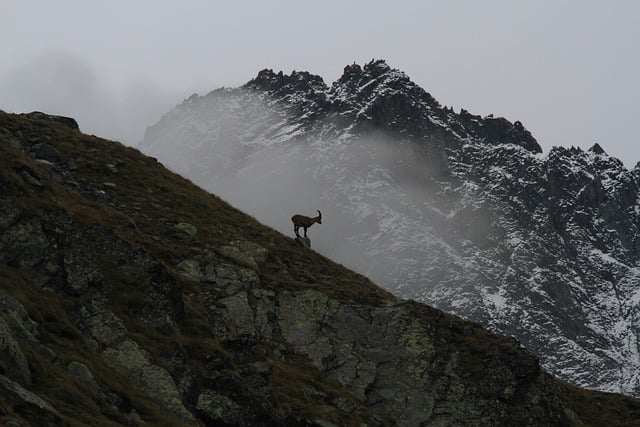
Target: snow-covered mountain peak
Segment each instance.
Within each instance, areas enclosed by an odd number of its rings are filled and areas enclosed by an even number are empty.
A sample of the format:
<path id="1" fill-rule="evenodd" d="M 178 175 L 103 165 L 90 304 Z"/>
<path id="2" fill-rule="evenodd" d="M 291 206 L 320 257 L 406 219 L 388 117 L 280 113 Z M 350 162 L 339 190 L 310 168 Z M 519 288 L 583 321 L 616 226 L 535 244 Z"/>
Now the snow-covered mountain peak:
<path id="1" fill-rule="evenodd" d="M 606 154 L 603 148 L 597 143 L 594 144 L 594 145 L 590 147 L 588 151 L 592 152 L 596 154 Z"/>
<path id="2" fill-rule="evenodd" d="M 281 73 L 265 70 L 241 88 L 218 90 L 182 103 L 148 131 L 142 148 L 179 172 L 284 233 L 291 233 L 291 213 L 323 211 L 323 224 L 312 230 L 313 248 L 372 277 L 378 283 L 404 297 L 423 301 L 479 322 L 516 338 L 539 356 L 545 367 L 563 378 L 585 386 L 640 395 L 640 234 L 640 166 L 631 171 L 597 145 L 590 149 L 556 147 L 544 156 L 539 144 L 522 123 L 491 115 L 484 117 L 442 106 L 405 74 L 379 59 L 364 65 L 347 65 L 342 76 L 328 87 L 320 77 L 305 72 Z"/>
<path id="3" fill-rule="evenodd" d="M 375 92 L 381 93 L 386 88 L 391 88 L 408 92 L 417 87 L 404 72 L 391 67 L 383 60 L 373 60 L 362 67 L 358 64 L 349 65 L 344 68 L 343 75 L 336 81 L 332 84 L 332 93 L 338 93 L 345 90 L 345 93 L 357 94 L 360 92 L 370 93 Z"/>
<path id="4" fill-rule="evenodd" d="M 245 84 L 244 87 L 263 91 L 267 91 L 279 94 L 298 92 L 305 94 L 316 92 L 323 92 L 328 89 L 322 77 L 310 73 L 305 71 L 294 71 L 290 74 L 285 74 L 281 71 L 276 73 L 271 69 L 264 69 L 258 73 L 256 77 Z"/>

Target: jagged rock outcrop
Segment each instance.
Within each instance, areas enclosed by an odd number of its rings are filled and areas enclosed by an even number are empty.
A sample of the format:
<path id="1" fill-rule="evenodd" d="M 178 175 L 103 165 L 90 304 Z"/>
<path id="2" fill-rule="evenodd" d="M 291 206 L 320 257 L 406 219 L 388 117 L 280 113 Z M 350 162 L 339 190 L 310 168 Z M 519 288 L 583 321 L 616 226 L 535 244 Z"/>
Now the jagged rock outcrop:
<path id="1" fill-rule="evenodd" d="M 47 402 L 42 399 L 38 396 L 32 393 L 3 375 L 0 375 L 0 388 L 3 399 L 3 403 L 16 407 L 20 407 L 23 411 L 27 411 L 33 414 L 34 420 L 41 424 L 58 425 L 62 425 L 62 415 Z"/>
<path id="2" fill-rule="evenodd" d="M 32 376 L 26 359 L 9 328 L 5 321 L 0 318 L 0 363 L 4 368 L 6 374 L 9 379 L 16 382 L 24 387 L 29 387 L 32 383 Z"/>
<path id="3" fill-rule="evenodd" d="M 538 143 L 521 122 L 491 116 L 483 117 L 444 107 L 403 73 L 376 59 L 363 66 L 353 64 L 330 86 L 319 77 L 302 71 L 290 75 L 264 70 L 241 88 L 216 90 L 204 96 L 193 95 L 148 129 L 142 149 L 164 161 L 170 167 L 284 233 L 291 233 L 286 218 L 300 207 L 328 206 L 332 220 L 314 235 L 314 249 L 369 276 L 396 295 L 421 301 L 474 320 L 519 340 L 540 358 L 544 367 L 568 381 L 588 387 L 640 396 L 640 357 L 637 347 L 640 331 L 637 324 L 640 256 L 640 173 L 638 168 L 629 170 L 597 144 L 590 150 L 556 147 L 544 156 Z"/>
<path id="4" fill-rule="evenodd" d="M 0 388 L 0 419 L 15 424 L 164 425 L 372 425 L 571 425 L 592 424 L 630 425 L 640 412 L 640 403 L 630 398 L 576 389 L 549 376 L 518 342 L 486 331 L 482 327 L 421 304 L 395 298 L 366 279 L 262 225 L 133 149 L 34 118 L 0 114 L 0 135 L 12 134 L 20 143 L 18 147 L 0 136 L 0 209 L 7 214 L 0 224 Z M 64 159 L 47 168 L 37 163 L 30 146 L 45 136 Z M 117 174 L 104 186 L 104 175 L 119 158 Z M 42 185 L 35 186 L 19 174 L 27 167 Z M 188 222 L 198 231 L 190 234 L 175 225 Z"/>
<path id="5" fill-rule="evenodd" d="M 64 116 L 54 115 L 47 114 L 39 111 L 34 111 L 29 113 L 21 114 L 21 116 L 37 121 L 59 124 L 69 129 L 79 131 L 79 126 L 77 122 L 74 118 Z"/>

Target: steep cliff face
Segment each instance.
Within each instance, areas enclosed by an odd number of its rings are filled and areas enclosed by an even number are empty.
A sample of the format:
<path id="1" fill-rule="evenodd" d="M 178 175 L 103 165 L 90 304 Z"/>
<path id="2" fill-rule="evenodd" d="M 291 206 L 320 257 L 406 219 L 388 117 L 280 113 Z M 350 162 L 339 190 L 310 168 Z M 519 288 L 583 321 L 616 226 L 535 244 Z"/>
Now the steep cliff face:
<path id="1" fill-rule="evenodd" d="M 313 248 L 367 275 L 396 295 L 427 303 L 478 322 L 517 339 L 540 358 L 544 367 L 568 381 L 588 387 L 640 396 L 640 360 L 637 324 L 640 284 L 639 195 L 640 169 L 629 170 L 597 145 L 587 152 L 576 148 L 555 148 L 544 156 L 536 140 L 521 123 L 490 116 L 482 117 L 444 107 L 402 73 L 377 60 L 368 64 L 347 66 L 342 77 L 328 87 L 321 78 L 302 71 L 287 75 L 265 70 L 241 88 L 216 90 L 204 96 L 194 95 L 149 128 L 142 148 L 182 174 L 282 232 L 291 233 L 288 219 L 294 211 L 323 209 L 323 229 L 312 233 Z"/>
<path id="2" fill-rule="evenodd" d="M 485 331 L 482 327 L 418 303 L 397 299 L 360 276 L 264 226 L 133 149 L 79 133 L 70 123 L 44 115 L 0 115 L 0 401 L 0 420 L 38 425 L 410 425 L 554 425 L 611 424 L 630 425 L 639 418 L 640 402 L 621 396 L 581 390 L 553 379 L 539 368 L 538 361 L 516 342 Z"/>

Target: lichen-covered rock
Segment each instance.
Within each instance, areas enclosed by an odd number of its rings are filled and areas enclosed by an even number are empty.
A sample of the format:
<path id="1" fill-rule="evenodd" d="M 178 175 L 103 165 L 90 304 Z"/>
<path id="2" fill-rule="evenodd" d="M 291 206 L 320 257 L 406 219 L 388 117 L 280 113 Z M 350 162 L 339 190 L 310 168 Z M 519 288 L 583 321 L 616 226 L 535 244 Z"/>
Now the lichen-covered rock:
<path id="1" fill-rule="evenodd" d="M 17 300 L 4 292 L 0 292 L 0 311 L 10 327 L 12 331 L 12 333 L 22 339 L 32 342 L 37 342 L 37 338 L 38 333 L 37 328 L 37 323 L 31 319 L 23 305 Z"/>
<path id="2" fill-rule="evenodd" d="M 209 317 L 218 338 L 224 341 L 250 337 L 254 337 L 256 333 L 254 321 L 254 312 L 248 302 L 247 293 L 243 291 L 222 299 L 219 301 L 219 305 L 210 307 Z"/>
<path id="3" fill-rule="evenodd" d="M 182 261 L 176 266 L 179 274 L 189 280 L 198 281 L 202 279 L 204 275 L 200 269 L 200 264 L 198 260 L 194 259 L 187 259 Z"/>
<path id="4" fill-rule="evenodd" d="M 4 375 L 0 375 L 0 395 L 5 403 L 14 408 L 24 408 L 30 414 L 32 419 L 40 425 L 61 425 L 63 419 L 61 414 L 52 406 L 47 402 L 35 394 L 27 390 L 17 383 L 11 380 Z"/>
<path id="5" fill-rule="evenodd" d="M 252 297 L 256 302 L 254 321 L 256 332 L 261 338 L 267 341 L 271 341 L 273 337 L 275 326 L 273 320 L 276 316 L 276 307 L 277 295 L 273 290 L 259 289 L 254 289 L 250 292 Z"/>
<path id="6" fill-rule="evenodd" d="M 165 405 L 171 411 L 186 421 L 194 421 L 193 415 L 184 407 L 175 383 L 173 379 L 167 370 L 153 363 L 148 353 L 134 341 L 129 338 L 121 342 L 105 349 L 101 354 L 104 361 L 115 370 L 129 379 L 134 386 Z"/>
<path id="7" fill-rule="evenodd" d="M 77 244 L 71 246 L 64 254 L 63 259 L 67 281 L 67 290 L 73 295 L 82 295 L 88 288 L 90 284 L 98 282 L 103 279 L 103 273 L 98 267 L 89 250 L 81 244 Z"/>
<path id="8" fill-rule="evenodd" d="M 265 248 L 257 243 L 245 240 L 235 240 L 230 243 L 231 246 L 235 247 L 242 253 L 246 256 L 254 259 L 258 263 L 262 263 L 267 260 L 269 251 Z"/>
<path id="9" fill-rule="evenodd" d="M 10 329 L 2 317 L 0 317 L 0 365 L 4 370 L 4 374 L 10 379 L 18 383 L 24 387 L 30 387 L 32 383 L 32 376 L 26 359 L 19 345 L 13 336 Z"/>
<path id="10" fill-rule="evenodd" d="M 216 283 L 217 277 L 216 265 L 213 263 L 209 263 L 205 265 L 202 278 L 201 281 L 205 283 Z"/>
<path id="11" fill-rule="evenodd" d="M 37 283 L 41 286 L 46 283 L 50 275 L 59 270 L 57 258 L 53 251 L 38 219 L 33 219 L 21 221 L 11 227 L 0 236 L 0 260 L 12 265 L 16 265 L 19 269 L 30 276 Z"/>
<path id="12" fill-rule="evenodd" d="M 259 285 L 259 277 L 256 270 L 236 265 L 237 264 L 222 263 L 215 265 L 215 271 L 214 280 L 217 285 L 225 289 L 225 293 L 230 294 L 234 294 L 242 290 L 246 290 L 254 288 Z M 209 278 L 212 278 L 212 274 L 209 272 Z"/>
<path id="13" fill-rule="evenodd" d="M 181 301 L 176 302 L 170 299 L 171 297 L 154 286 L 149 290 L 144 299 L 144 304 L 138 315 L 140 320 L 146 324 L 152 326 L 161 333 L 165 335 L 173 335 L 179 333 L 179 329 L 175 318 L 180 317 L 180 313 L 176 310 L 176 306 L 180 307 Z"/>
<path id="14" fill-rule="evenodd" d="M 188 235 L 194 237 L 197 233 L 197 227 L 192 224 L 183 222 L 181 222 L 177 224 L 176 223 L 175 228 L 178 230 L 183 232 Z"/>
<path id="15" fill-rule="evenodd" d="M 220 247 L 220 252 L 225 256 L 241 264 L 257 271 L 259 270 L 258 264 L 266 261 L 268 254 L 268 250 L 265 248 L 255 243 L 248 241 L 239 241 L 234 241 L 227 245 Z"/>
<path id="16" fill-rule="evenodd" d="M 86 365 L 78 361 L 71 361 L 67 367 L 67 371 L 81 384 L 89 390 L 95 393 L 99 392 L 99 386 L 93 374 Z"/>
<path id="17" fill-rule="evenodd" d="M 52 349 L 40 342 L 37 323 L 31 319 L 23 305 L 16 299 L 6 294 L 0 292 L 0 309 L 1 315 L 15 338 L 23 342 L 42 356 L 49 360 L 53 360 L 59 357 Z"/>
<path id="18" fill-rule="evenodd" d="M 331 355 L 335 348 L 323 330 L 322 320 L 338 309 L 339 305 L 336 301 L 331 299 L 324 293 L 317 291 L 309 290 L 295 293 L 280 292 L 278 304 L 279 309 L 278 316 L 278 322 L 283 336 L 297 351 L 307 355 L 316 366 L 321 367 L 323 360 Z"/>
<path id="19" fill-rule="evenodd" d="M 242 419 L 242 408 L 234 402 L 225 396 L 218 393 L 212 390 L 203 390 L 198 397 L 196 405 L 196 409 L 209 421 L 216 424 L 229 425 L 238 425 Z"/>
<path id="20" fill-rule="evenodd" d="M 319 291 L 307 290 L 296 292 L 279 292 L 277 322 L 283 337 L 297 352 L 306 356 L 318 368 L 330 378 L 336 380 L 369 405 L 394 419 L 401 426 L 419 425 L 425 423 L 436 425 L 458 425 L 477 418 L 479 425 L 486 425 L 504 418 L 507 410 L 502 404 L 521 392 L 520 383 L 535 377 L 539 371 L 538 365 L 529 363 L 529 358 L 514 351 L 510 359 L 504 357 L 505 349 L 501 347 L 501 355 L 489 356 L 478 374 L 482 376 L 482 391 L 476 386 L 470 387 L 465 379 L 469 369 L 463 356 L 456 352 L 447 353 L 438 348 L 439 337 L 431 322 L 426 321 L 428 313 L 421 313 L 417 305 L 400 301 L 378 307 L 342 303 Z M 485 395 L 495 396 L 496 402 L 487 401 Z"/>
<path id="21" fill-rule="evenodd" d="M 77 316 L 77 324 L 80 330 L 84 332 L 84 336 L 90 346 L 96 350 L 102 347 L 107 347 L 116 344 L 127 336 L 127 330 L 122 320 L 113 313 L 108 305 L 108 301 L 104 295 L 96 292 L 91 298 L 86 305 L 80 307 Z"/>
<path id="22" fill-rule="evenodd" d="M 123 321 L 112 312 L 104 295 L 96 293 L 92 297 L 87 305 L 81 307 L 77 316 L 78 327 L 84 332 L 87 342 L 94 350 L 99 351 L 102 359 L 112 368 L 129 379 L 133 385 L 164 404 L 169 410 L 187 421 L 193 421 L 193 415 L 184 407 L 175 383 L 173 379 L 167 370 L 153 363 L 149 354 L 137 343 L 128 337 L 128 332 Z"/>

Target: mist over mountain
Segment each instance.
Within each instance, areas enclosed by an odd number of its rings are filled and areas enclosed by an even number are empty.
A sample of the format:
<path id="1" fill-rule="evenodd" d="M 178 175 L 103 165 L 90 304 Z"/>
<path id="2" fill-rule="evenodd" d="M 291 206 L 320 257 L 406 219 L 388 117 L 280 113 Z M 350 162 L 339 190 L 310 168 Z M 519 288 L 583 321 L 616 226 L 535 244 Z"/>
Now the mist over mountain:
<path id="1" fill-rule="evenodd" d="M 440 104 L 404 74 L 379 60 L 362 66 L 355 64 L 345 67 L 343 75 L 329 87 L 321 78 L 307 72 L 277 73 L 265 69 L 241 88 L 217 89 L 204 96 L 193 95 L 148 129 L 141 149 L 179 173 L 282 232 L 292 235 L 291 214 L 313 214 L 320 208 L 324 222 L 309 229 L 313 249 L 368 276 L 397 295 L 418 300 L 478 322 L 517 339 L 538 356 L 543 366 L 562 378 L 586 387 L 640 396 L 640 356 L 638 350 L 638 305 L 640 301 L 639 168 L 629 170 L 597 144 L 590 150 L 557 147 L 545 154 L 524 124 L 493 116 L 480 117 L 463 110 L 456 112 Z"/>
<path id="2" fill-rule="evenodd" d="M 65 51 L 56 51 L 34 57 L 25 56 L 19 62 L 3 64 L 8 70 L 0 69 L 0 92 L 2 100 L 2 108 L 6 111 L 18 112 L 37 110 L 65 116 L 72 116 L 81 123 L 83 132 L 95 134 L 131 145 L 141 142 L 144 132 L 140 125 L 154 120 L 181 98 L 181 90 L 163 88 L 149 79 L 134 79 L 119 87 L 110 81 L 105 72 L 81 56 Z"/>

